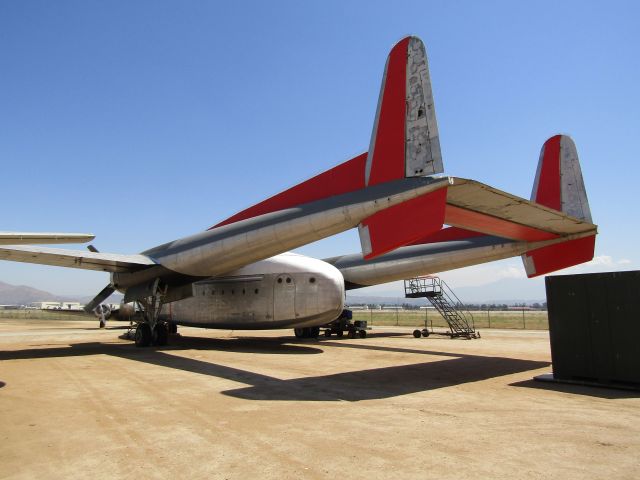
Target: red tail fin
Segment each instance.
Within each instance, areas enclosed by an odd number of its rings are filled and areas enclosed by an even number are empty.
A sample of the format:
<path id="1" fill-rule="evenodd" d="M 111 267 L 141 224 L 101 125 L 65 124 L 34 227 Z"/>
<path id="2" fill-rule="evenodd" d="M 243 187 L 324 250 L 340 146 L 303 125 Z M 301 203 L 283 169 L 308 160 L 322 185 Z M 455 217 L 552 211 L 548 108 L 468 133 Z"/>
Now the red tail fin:
<path id="1" fill-rule="evenodd" d="M 591 215 L 576 148 L 574 143 L 570 137 L 563 135 L 557 135 L 547 140 L 541 150 L 537 172 L 532 193 L 531 200 L 546 206 L 563 212 L 578 219 L 592 222 Z M 595 245 L 595 235 L 573 240 L 530 251 L 522 256 L 525 269 L 529 278 L 541 275 L 589 261 L 593 258 Z"/>
<path id="2" fill-rule="evenodd" d="M 396 44 L 389 54 L 385 68 L 370 145 L 365 174 L 367 186 L 407 177 L 429 175 L 443 172 L 443 167 L 425 46 L 418 37 L 406 37 Z"/>

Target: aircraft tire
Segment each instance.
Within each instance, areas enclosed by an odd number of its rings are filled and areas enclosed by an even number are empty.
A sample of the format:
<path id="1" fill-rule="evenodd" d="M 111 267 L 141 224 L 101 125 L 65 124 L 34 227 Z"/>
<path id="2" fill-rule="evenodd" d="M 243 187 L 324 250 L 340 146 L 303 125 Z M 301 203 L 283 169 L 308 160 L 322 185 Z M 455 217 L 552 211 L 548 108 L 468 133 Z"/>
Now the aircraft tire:
<path id="1" fill-rule="evenodd" d="M 350 339 L 354 339 L 356 336 L 356 331 L 354 330 L 349 330 L 349 331 L 348 335 Z"/>
<path id="2" fill-rule="evenodd" d="M 146 347 L 150 345 L 152 338 L 152 334 L 150 326 L 146 323 L 140 323 L 137 327 L 135 333 L 135 345 L 138 347 Z"/>
<path id="3" fill-rule="evenodd" d="M 316 338 L 319 336 L 320 332 L 320 328 L 318 327 L 309 327 L 308 330 L 308 337 L 311 338 Z"/>
<path id="4" fill-rule="evenodd" d="M 328 338 L 331 337 L 331 330 L 327 329 L 324 332 L 324 336 Z"/>
<path id="5" fill-rule="evenodd" d="M 422 336 L 426 338 L 427 337 L 431 334 L 430 333 L 426 328 L 424 329 L 423 329 L 421 333 L 422 333 Z"/>
<path id="6" fill-rule="evenodd" d="M 170 323 L 168 327 L 170 335 L 171 334 L 177 334 L 178 328 L 177 324 L 173 323 Z"/>
<path id="7" fill-rule="evenodd" d="M 338 330 L 336 333 L 337 338 L 343 338 L 344 334 L 345 333 L 341 330 Z"/>
<path id="8" fill-rule="evenodd" d="M 154 329 L 154 333 L 153 337 L 154 341 L 153 343 L 158 346 L 163 346 L 167 345 L 168 341 L 168 329 L 166 325 L 158 322 Z"/>
<path id="9" fill-rule="evenodd" d="M 306 329 L 302 328 L 294 328 L 294 331 L 296 338 L 306 338 Z"/>
<path id="10" fill-rule="evenodd" d="M 368 333 L 364 330 L 360 330 L 359 333 L 359 337 L 363 339 L 366 338 L 367 334 Z"/>
<path id="11" fill-rule="evenodd" d="M 420 330 L 414 330 L 413 332 L 413 336 L 416 338 L 420 338 L 422 334 Z"/>

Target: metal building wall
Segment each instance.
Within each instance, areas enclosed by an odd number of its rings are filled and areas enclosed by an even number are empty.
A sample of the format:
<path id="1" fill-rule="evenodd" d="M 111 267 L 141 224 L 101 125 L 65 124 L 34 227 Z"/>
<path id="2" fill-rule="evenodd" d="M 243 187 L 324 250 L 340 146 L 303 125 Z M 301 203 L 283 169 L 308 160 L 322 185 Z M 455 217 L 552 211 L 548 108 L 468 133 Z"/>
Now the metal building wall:
<path id="1" fill-rule="evenodd" d="M 546 283 L 550 336 L 554 378 L 560 380 L 582 380 L 608 384 L 617 383 L 640 384 L 640 271 L 554 276 L 546 276 Z"/>

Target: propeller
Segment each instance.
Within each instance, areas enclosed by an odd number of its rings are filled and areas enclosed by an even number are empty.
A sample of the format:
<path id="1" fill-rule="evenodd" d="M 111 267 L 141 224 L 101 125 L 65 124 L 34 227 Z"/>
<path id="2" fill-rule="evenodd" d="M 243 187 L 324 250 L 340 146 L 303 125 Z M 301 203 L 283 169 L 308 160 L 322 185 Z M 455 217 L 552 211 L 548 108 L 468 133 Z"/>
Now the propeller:
<path id="1" fill-rule="evenodd" d="M 116 288 L 112 284 L 108 284 L 105 288 L 96 295 L 90 302 L 86 304 L 84 308 L 85 312 L 90 313 L 96 310 L 96 308 L 114 292 Z"/>
<path id="2" fill-rule="evenodd" d="M 104 328 L 106 325 L 106 321 L 111 315 L 111 308 L 105 304 L 101 304 L 96 307 L 94 311 L 95 315 L 99 318 L 99 324 L 100 328 Z"/>

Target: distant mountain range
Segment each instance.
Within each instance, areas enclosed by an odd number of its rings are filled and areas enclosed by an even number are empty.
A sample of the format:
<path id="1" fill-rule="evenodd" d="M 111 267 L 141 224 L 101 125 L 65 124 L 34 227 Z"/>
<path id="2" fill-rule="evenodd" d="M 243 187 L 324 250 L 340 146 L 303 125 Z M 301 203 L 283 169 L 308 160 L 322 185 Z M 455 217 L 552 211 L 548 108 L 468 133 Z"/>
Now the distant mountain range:
<path id="1" fill-rule="evenodd" d="M 524 303 L 528 304 L 536 302 L 541 303 L 546 301 L 544 283 L 525 279 L 502 279 L 485 285 L 470 287 L 453 287 L 454 292 L 462 302 L 478 304 L 505 304 L 510 305 Z M 83 304 L 88 303 L 92 298 L 91 296 L 77 295 L 59 295 L 23 285 L 19 286 L 13 285 L 0 281 L 0 304 L 13 305 L 26 305 L 33 302 L 46 301 L 68 301 L 79 302 Z M 385 305 L 406 303 L 412 305 L 426 305 L 426 299 L 405 299 L 403 293 L 399 287 L 397 292 L 393 291 L 382 292 L 377 295 L 358 295 L 358 290 L 347 291 L 347 304 L 370 304 Z M 108 300 L 113 303 L 119 303 L 123 296 L 116 293 Z"/>
<path id="2" fill-rule="evenodd" d="M 507 305 L 541 303 L 546 302 L 546 293 L 543 281 L 517 278 L 505 278 L 487 284 L 476 286 L 459 287 L 449 284 L 455 294 L 463 303 L 472 304 L 503 304 Z M 401 303 L 413 305 L 423 305 L 427 304 L 427 299 L 410 299 L 404 298 L 404 293 L 401 286 L 395 291 L 383 291 L 376 295 L 359 295 L 357 290 L 347 291 L 347 304 L 366 304 L 387 305 Z"/>
<path id="3" fill-rule="evenodd" d="M 36 289 L 32 287 L 21 285 L 13 285 L 0 281 L 0 304 L 5 305 L 27 305 L 33 302 L 47 301 L 68 302 L 79 302 L 83 304 L 87 303 L 93 298 L 90 296 L 85 296 L 81 295 L 75 296 L 71 295 L 58 295 L 48 292 Z M 108 300 L 113 303 L 119 303 L 122 296 L 118 294 L 115 294 Z"/>

